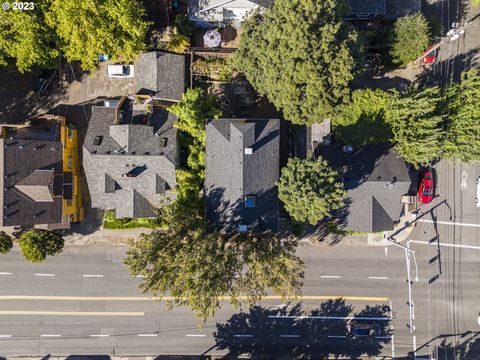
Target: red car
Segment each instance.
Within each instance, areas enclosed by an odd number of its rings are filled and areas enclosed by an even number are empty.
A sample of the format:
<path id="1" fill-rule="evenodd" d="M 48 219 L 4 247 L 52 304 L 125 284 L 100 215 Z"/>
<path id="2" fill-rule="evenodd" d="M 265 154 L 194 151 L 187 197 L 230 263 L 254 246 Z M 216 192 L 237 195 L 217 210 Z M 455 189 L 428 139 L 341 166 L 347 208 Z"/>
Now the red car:
<path id="1" fill-rule="evenodd" d="M 426 204 L 432 201 L 433 197 L 433 177 L 432 172 L 428 171 L 421 174 L 421 178 L 418 190 L 418 194 L 419 202 L 423 204 Z"/>
<path id="2" fill-rule="evenodd" d="M 431 50 L 433 46 L 429 46 L 426 51 L 426 55 L 422 57 L 422 58 L 421 62 L 424 64 L 432 64 L 436 62 L 437 58 L 437 49 Z"/>

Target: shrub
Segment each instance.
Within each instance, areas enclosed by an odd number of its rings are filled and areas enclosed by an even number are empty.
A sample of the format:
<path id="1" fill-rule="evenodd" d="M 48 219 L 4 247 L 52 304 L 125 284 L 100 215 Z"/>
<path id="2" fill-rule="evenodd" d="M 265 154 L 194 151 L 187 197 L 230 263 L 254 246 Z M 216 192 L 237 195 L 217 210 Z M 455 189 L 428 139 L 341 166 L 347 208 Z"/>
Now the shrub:
<path id="1" fill-rule="evenodd" d="M 22 252 L 26 260 L 30 262 L 43 262 L 46 258 L 47 255 L 54 255 L 59 254 L 63 250 L 64 242 L 63 238 L 61 235 L 51 231 L 35 229 L 31 229 L 21 235 L 19 243 Z"/>
<path id="2" fill-rule="evenodd" d="M 5 254 L 9 252 L 13 246 L 12 238 L 3 231 L 0 231 L 0 254 Z"/>
<path id="3" fill-rule="evenodd" d="M 115 210 L 111 209 L 105 211 L 103 221 L 103 225 L 104 229 L 115 230 L 125 229 L 140 228 L 155 228 L 159 227 L 159 223 L 158 219 L 142 218 L 134 218 L 136 219 L 124 218 L 118 219 L 115 214 Z"/>
<path id="4" fill-rule="evenodd" d="M 190 42 L 189 37 L 179 33 L 176 31 L 174 31 L 169 42 L 166 44 L 165 48 L 169 51 L 180 54 L 183 54 L 187 52 L 189 45 L 190 47 Z"/>

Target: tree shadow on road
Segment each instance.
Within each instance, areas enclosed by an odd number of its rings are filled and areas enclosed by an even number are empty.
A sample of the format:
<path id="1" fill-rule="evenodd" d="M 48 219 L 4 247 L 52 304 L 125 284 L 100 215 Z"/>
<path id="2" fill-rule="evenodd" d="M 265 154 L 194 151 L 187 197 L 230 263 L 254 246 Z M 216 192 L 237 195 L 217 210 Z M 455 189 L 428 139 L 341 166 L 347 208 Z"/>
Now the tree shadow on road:
<path id="1" fill-rule="evenodd" d="M 236 358 L 243 354 L 253 358 L 272 358 L 276 357 L 303 358 L 326 358 L 330 356 L 355 358 L 363 355 L 376 356 L 380 354 L 384 345 L 390 343 L 389 313 L 390 309 L 386 306 L 368 307 L 353 315 L 353 308 L 345 303 L 343 299 L 325 301 L 316 309 L 307 314 L 302 311 L 301 304 L 290 307 L 268 309 L 258 306 L 251 307 L 248 312 L 241 312 L 234 315 L 225 323 L 217 325 L 217 330 L 214 334 L 217 350 L 228 350 L 227 358 Z M 378 336 L 352 336 L 347 332 L 350 322 L 360 323 L 377 324 L 380 330 Z"/>

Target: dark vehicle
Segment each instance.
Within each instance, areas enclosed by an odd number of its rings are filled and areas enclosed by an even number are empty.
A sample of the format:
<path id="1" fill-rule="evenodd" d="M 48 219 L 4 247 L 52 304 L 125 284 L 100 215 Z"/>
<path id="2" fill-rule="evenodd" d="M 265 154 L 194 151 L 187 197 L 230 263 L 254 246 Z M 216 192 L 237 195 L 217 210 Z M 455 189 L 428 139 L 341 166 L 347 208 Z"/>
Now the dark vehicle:
<path id="1" fill-rule="evenodd" d="M 45 69 L 38 80 L 33 89 L 34 92 L 39 95 L 43 95 L 45 93 L 55 77 L 57 73 L 57 71 L 55 70 L 51 70 Z"/>
<path id="2" fill-rule="evenodd" d="M 348 330 L 352 337 L 376 337 L 380 335 L 381 333 L 381 328 L 379 324 L 373 323 L 353 323 L 348 325 Z"/>

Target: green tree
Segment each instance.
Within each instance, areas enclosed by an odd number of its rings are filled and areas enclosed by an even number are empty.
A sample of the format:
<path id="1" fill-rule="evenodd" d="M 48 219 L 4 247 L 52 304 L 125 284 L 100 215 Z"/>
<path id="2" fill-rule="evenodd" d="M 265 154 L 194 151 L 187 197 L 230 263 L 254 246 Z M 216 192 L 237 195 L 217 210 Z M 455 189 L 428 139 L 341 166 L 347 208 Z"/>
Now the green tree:
<path id="1" fill-rule="evenodd" d="M 91 0 L 87 1 L 67 0 L 52 0 L 48 10 L 45 14 L 47 24 L 54 29 L 60 40 L 60 48 L 69 61 L 79 61 L 83 69 L 89 70 L 94 68 L 98 60 L 98 54 L 103 53 L 111 54 L 113 60 L 133 61 L 144 48 L 144 42 L 148 23 L 141 18 L 146 14 L 140 0 Z"/>
<path id="2" fill-rule="evenodd" d="M 188 37 L 192 35 L 195 26 L 192 21 L 189 20 L 187 16 L 180 14 L 179 14 L 175 16 L 174 22 L 174 26 L 180 34 L 184 35 Z"/>
<path id="3" fill-rule="evenodd" d="M 308 221 L 312 225 L 317 224 L 321 220 L 330 214 L 330 211 L 340 209 L 343 205 L 346 194 L 343 188 L 343 185 L 338 173 L 327 165 L 326 161 L 303 160 L 296 158 L 290 158 L 287 164 L 282 170 L 279 182 L 278 183 L 279 199 L 285 204 L 285 208 L 292 218 L 297 221 L 304 222 Z"/>
<path id="4" fill-rule="evenodd" d="M 444 143 L 444 156 L 448 158 L 457 158 L 467 163 L 480 160 L 480 70 L 474 69 L 463 73 L 460 84 L 451 84 L 447 89 L 448 106 L 447 133 L 446 139 Z"/>
<path id="5" fill-rule="evenodd" d="M 235 55 L 235 65 L 238 70 L 244 73 L 249 81 L 261 95 L 265 95 L 277 108 L 282 110 L 285 118 L 299 124 L 310 124 L 316 122 L 329 115 L 334 107 L 347 101 L 349 96 L 349 84 L 358 68 L 358 61 L 361 57 L 358 34 L 350 25 L 343 20 L 346 8 L 345 0 L 277 0 L 271 9 L 252 15 L 243 25 L 241 43 Z"/>
<path id="6" fill-rule="evenodd" d="M 12 238 L 3 231 L 0 231 L 0 254 L 5 254 L 9 252 L 13 246 Z"/>
<path id="7" fill-rule="evenodd" d="M 51 66 L 54 60 L 60 54 L 56 48 L 56 38 L 54 30 L 46 25 L 44 19 L 44 11 L 48 9 L 48 5 L 40 1 L 35 3 L 35 9 L 26 11 L 0 11 L 0 65 L 6 65 L 14 61 L 19 72 L 29 71 L 34 65 L 45 66 Z"/>
<path id="8" fill-rule="evenodd" d="M 258 239 L 240 235 L 226 240 L 222 235 L 205 231 L 202 216 L 193 217 L 165 207 L 161 216 L 171 225 L 165 230 L 159 230 L 147 235 L 143 235 L 140 240 L 131 242 L 125 262 L 131 274 L 140 274 L 146 277 L 140 288 L 156 297 L 172 296 L 173 300 L 167 302 L 169 308 L 175 306 L 186 306 L 193 310 L 199 320 L 204 321 L 214 315 L 216 309 L 220 308 L 222 300 L 230 300 L 231 304 L 237 307 L 244 298 L 250 303 L 256 302 L 270 290 L 286 299 L 293 298 L 300 293 L 303 274 L 303 263 L 295 254 L 295 245 L 292 241 L 279 239 L 272 237 Z"/>
<path id="9" fill-rule="evenodd" d="M 51 256 L 61 253 L 64 245 L 63 237 L 57 233 L 51 231 L 35 229 L 31 229 L 20 236 L 19 244 L 22 252 L 26 260 L 30 262 L 43 262 L 46 258 L 47 254 Z"/>
<path id="10" fill-rule="evenodd" d="M 389 102 L 393 96 L 389 93 L 381 90 L 362 89 L 353 91 L 351 102 L 340 109 L 335 115 L 332 120 L 335 131 L 336 138 L 346 144 L 350 144 L 359 147 L 369 144 L 378 144 L 388 142 L 392 136 L 389 126 L 385 121 L 386 113 Z"/>
<path id="11" fill-rule="evenodd" d="M 388 112 L 388 121 L 393 132 L 396 152 L 408 162 L 417 167 L 420 165 L 425 165 L 440 155 L 440 151 L 442 138 L 442 131 L 441 127 L 443 118 L 441 109 L 442 99 L 438 86 L 423 89 L 413 88 L 402 94 L 397 94 L 395 99 L 391 103 Z"/>
<path id="12" fill-rule="evenodd" d="M 394 28 L 393 45 L 391 51 L 392 63 L 400 67 L 405 67 L 412 61 L 416 59 L 427 49 L 430 40 L 429 23 L 422 13 L 418 13 L 398 18 L 395 23 Z"/>

